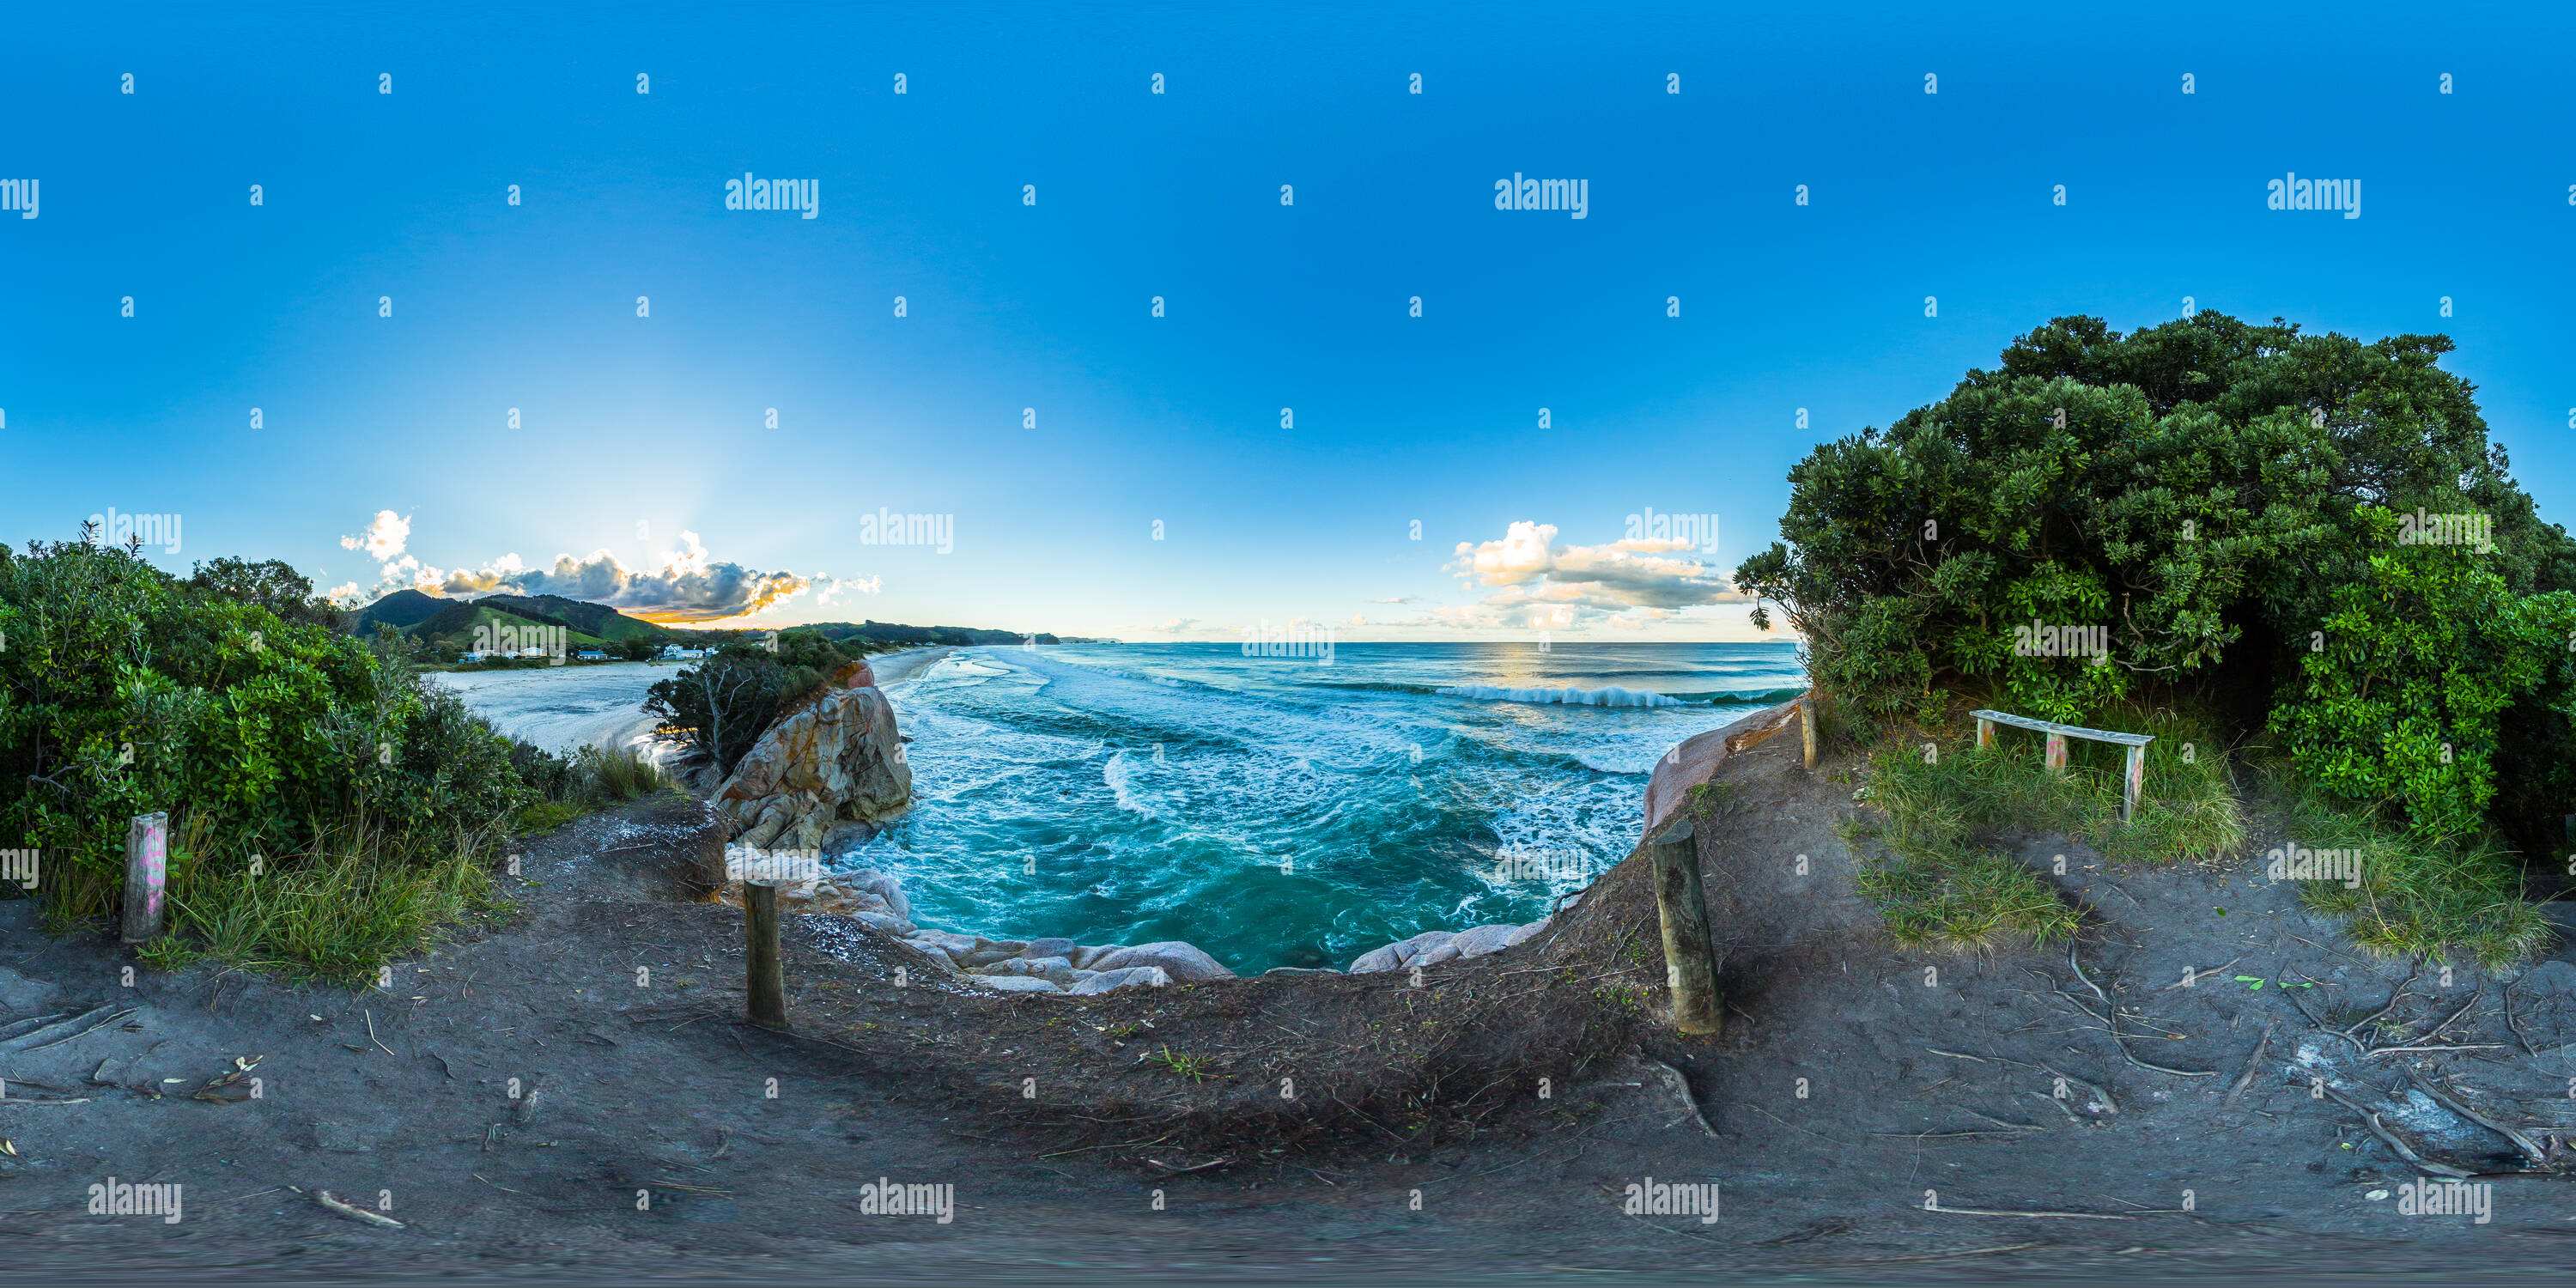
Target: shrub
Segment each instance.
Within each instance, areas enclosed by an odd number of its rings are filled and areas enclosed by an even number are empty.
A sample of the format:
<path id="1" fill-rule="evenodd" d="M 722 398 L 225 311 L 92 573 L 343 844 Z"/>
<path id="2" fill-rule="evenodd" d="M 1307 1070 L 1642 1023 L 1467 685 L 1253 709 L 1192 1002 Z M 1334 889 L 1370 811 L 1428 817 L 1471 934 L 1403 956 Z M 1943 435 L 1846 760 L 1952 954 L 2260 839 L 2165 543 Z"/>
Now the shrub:
<path id="1" fill-rule="evenodd" d="M 512 771 L 507 745 L 448 692 L 425 687 L 409 667 L 330 627 L 291 568 L 218 560 L 184 583 L 148 565 L 135 551 L 74 541 L 0 554 L 0 834 L 44 851 L 46 916 L 57 929 L 114 912 L 122 896 L 124 834 L 137 813 L 171 812 L 170 890 L 184 928 L 199 910 L 231 906 L 215 893 L 241 881 L 276 894 L 329 867 L 342 895 L 387 903 L 327 908 L 305 899 L 306 921 L 282 929 L 301 946 L 276 957 L 314 968 L 380 951 L 400 934 L 326 946 L 331 918 L 410 926 L 393 904 L 415 899 L 416 882 L 497 847 L 502 824 L 535 795 Z M 439 889 L 465 892 L 475 879 L 451 873 L 435 877 Z"/>
<path id="2" fill-rule="evenodd" d="M 834 670 L 853 658 L 814 632 L 794 631 L 779 634 L 775 652 L 758 644 L 727 643 L 716 656 L 652 686 L 643 710 L 662 719 L 657 732 L 686 741 L 695 755 L 713 760 L 720 772 L 728 775 L 777 719 L 800 701 L 825 686 Z"/>
<path id="3" fill-rule="evenodd" d="M 2369 343 L 2206 313 L 2123 336 L 2093 318 L 2061 318 L 2014 341 L 1996 371 L 1971 370 L 1945 400 L 1816 449 L 1793 470 L 1781 541 L 1738 567 L 1737 585 L 1780 609 L 1807 638 L 1815 681 L 1865 719 L 1935 718 L 1955 691 L 1986 695 L 2026 715 L 2085 722 L 2135 696 L 2200 695 L 2233 712 L 2238 733 L 2272 723 L 2326 788 L 2359 805 L 2396 810 L 2434 836 L 2477 828 L 2500 795 L 2528 815 L 2556 815 L 2576 780 L 2550 750 L 2570 745 L 2565 654 L 2538 626 L 2566 615 L 2549 597 L 2576 587 L 2576 540 L 2540 519 L 2487 437 L 2468 382 L 2439 369 L 2447 337 L 2404 335 Z M 2491 522 L 2492 549 L 2396 547 L 2391 508 L 2483 515 Z M 2099 627 L 2110 648 L 2104 665 L 2016 649 L 2016 625 Z M 2496 790 L 2498 757 L 2546 781 Z"/>

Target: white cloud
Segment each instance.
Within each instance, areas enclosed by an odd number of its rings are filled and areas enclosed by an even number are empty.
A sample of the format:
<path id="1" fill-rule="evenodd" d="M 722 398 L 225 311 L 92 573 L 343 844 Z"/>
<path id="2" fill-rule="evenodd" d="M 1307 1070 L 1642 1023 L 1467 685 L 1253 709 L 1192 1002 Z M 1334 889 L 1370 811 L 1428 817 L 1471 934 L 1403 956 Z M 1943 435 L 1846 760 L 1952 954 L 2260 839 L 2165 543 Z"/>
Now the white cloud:
<path id="1" fill-rule="evenodd" d="M 378 512 L 360 535 L 340 537 L 342 548 L 364 551 L 367 557 L 382 563 L 389 562 L 403 554 L 410 531 L 410 519 L 389 509 Z"/>
<path id="2" fill-rule="evenodd" d="M 1556 545 L 1556 526 L 1515 520 L 1499 540 L 1458 544 L 1449 570 L 1465 585 L 1493 588 L 1477 604 L 1434 608 L 1426 622 L 1464 628 L 1516 627 L 1575 631 L 1601 625 L 1635 630 L 1676 610 L 1703 605 L 1748 602 L 1748 597 L 1734 591 L 1723 576 L 1695 558 L 1673 557 L 1694 547 L 1687 541 L 1634 539 L 1594 546 Z"/>
<path id="3" fill-rule="evenodd" d="M 381 511 L 365 537 L 343 537 L 345 548 L 383 550 L 381 580 L 368 597 L 407 588 L 442 597 L 472 598 L 494 593 L 549 594 L 608 605 L 634 616 L 665 622 L 704 623 L 759 613 L 807 591 L 876 593 L 882 580 L 850 581 L 755 569 L 710 557 L 697 533 L 682 531 L 680 550 L 663 552 L 647 568 L 629 567 L 605 548 L 581 557 L 561 553 L 546 567 L 530 567 L 516 553 L 505 553 L 473 568 L 440 569 L 401 551 L 409 536 L 409 520 Z"/>

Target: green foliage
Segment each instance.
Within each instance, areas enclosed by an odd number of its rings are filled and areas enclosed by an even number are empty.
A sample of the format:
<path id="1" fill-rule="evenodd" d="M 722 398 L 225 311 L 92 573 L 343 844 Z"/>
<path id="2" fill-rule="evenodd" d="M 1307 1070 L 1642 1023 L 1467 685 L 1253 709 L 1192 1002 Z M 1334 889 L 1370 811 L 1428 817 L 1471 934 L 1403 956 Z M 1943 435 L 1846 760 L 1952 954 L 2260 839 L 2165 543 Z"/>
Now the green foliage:
<path id="1" fill-rule="evenodd" d="M 450 863 L 462 836 L 469 848 L 497 844 L 497 825 L 535 795 L 512 773 L 508 747 L 447 691 L 426 687 L 408 667 L 321 623 L 306 581 L 283 565 L 216 560 L 182 583 L 122 549 L 65 541 L 0 555 L 0 837 L 45 851 L 47 919 L 58 928 L 112 913 L 121 898 L 124 838 L 132 816 L 166 810 L 172 815 L 171 891 L 185 927 L 188 906 L 211 906 L 207 892 L 233 880 L 279 884 L 335 852 L 381 868 L 348 887 L 363 893 L 393 889 L 421 853 Z M 360 848 L 332 840 L 359 832 L 373 839 Z"/>
<path id="2" fill-rule="evenodd" d="M 2121 820 L 2123 747 L 2074 742 L 2065 772 L 2049 770 L 2033 737 L 1999 729 L 1995 747 L 1932 743 L 1936 753 L 1927 761 L 1920 741 L 1890 744 L 1873 757 L 1868 803 L 1885 812 L 1875 836 L 1897 861 L 1867 865 L 1857 879 L 1860 892 L 1877 906 L 1900 943 L 1979 947 L 2016 938 L 2042 945 L 2073 932 L 2080 917 L 2036 871 L 1987 845 L 1992 835 L 2054 833 L 2082 839 L 2111 859 L 2156 862 L 2231 852 L 2243 844 L 2246 829 L 2227 778 L 2225 759 L 2203 721 L 2162 713 L 2127 715 L 2113 724 L 2157 736 L 2148 751 L 2147 790 L 2132 820 Z"/>
<path id="3" fill-rule="evenodd" d="M 2487 838 L 2431 841 L 2418 832 L 2386 826 L 2353 813 L 2281 764 L 2260 765 L 2266 793 L 2278 811 L 2283 841 L 2314 849 L 2350 849 L 2359 854 L 2359 885 L 2353 888 L 2336 881 L 2303 881 L 2301 894 L 2308 905 L 2345 918 L 2345 931 L 2359 946 L 2388 956 L 2445 958 L 2456 950 L 2491 968 L 2507 965 L 2547 946 L 2553 933 L 2538 907 L 2522 898 L 2522 873 L 2515 857 Z"/>
<path id="4" fill-rule="evenodd" d="M 511 760 L 518 775 L 544 797 L 520 811 L 514 829 L 524 836 L 544 832 L 596 810 L 672 788 L 675 784 L 657 766 L 634 750 L 583 746 L 566 760 L 523 741 L 512 743 Z"/>
<path id="5" fill-rule="evenodd" d="M 2369 557 L 2363 579 L 2339 588 L 2270 724 L 2286 739 L 2296 768 L 2325 791 L 2347 801 L 2394 808 L 2426 842 L 2459 841 L 2478 833 L 2496 789 L 2494 766 L 2501 714 L 2563 665 L 2576 598 L 2563 592 L 2518 598 L 2472 548 L 2394 545 Z M 2368 515 L 2394 534 L 2395 516 L 2373 510 Z"/>
<path id="6" fill-rule="evenodd" d="M 775 652 L 761 644 L 729 642 L 713 657 L 649 688 L 644 712 L 662 718 L 657 732 L 686 740 L 695 754 L 713 759 L 721 772 L 729 774 L 774 722 L 828 683 L 834 670 L 854 658 L 820 634 L 806 630 L 779 633 Z"/>
<path id="7" fill-rule="evenodd" d="M 2122 336 L 2094 318 L 2061 318 L 2016 340 L 1994 371 L 1971 370 L 1944 401 L 1816 449 L 1794 471 L 1781 542 L 1740 565 L 1737 584 L 1782 609 L 1808 640 L 1814 677 L 1862 720 L 1934 719 L 1960 690 L 2028 715 L 2081 723 L 2137 694 L 2200 690 L 2264 712 L 2336 792 L 2359 803 L 2396 808 L 2438 836 L 2475 828 L 2494 797 L 2500 727 L 2511 731 L 2512 763 L 2549 780 L 2541 791 L 2514 784 L 2506 795 L 2530 815 L 2561 813 L 2574 782 L 2550 749 L 2569 746 L 2563 663 L 2539 627 L 2565 610 L 2524 600 L 2576 587 L 2576 541 L 2540 519 L 2488 438 L 2469 383 L 2439 368 L 2447 337 L 2402 335 L 2370 343 L 2207 313 Z M 2493 549 L 2395 546 L 2389 509 L 2485 515 Z M 2032 625 L 2102 628 L 2110 661 L 2030 655 L 2013 632 Z M 2316 630 L 2331 640 L 2323 656 L 2304 650 Z"/>

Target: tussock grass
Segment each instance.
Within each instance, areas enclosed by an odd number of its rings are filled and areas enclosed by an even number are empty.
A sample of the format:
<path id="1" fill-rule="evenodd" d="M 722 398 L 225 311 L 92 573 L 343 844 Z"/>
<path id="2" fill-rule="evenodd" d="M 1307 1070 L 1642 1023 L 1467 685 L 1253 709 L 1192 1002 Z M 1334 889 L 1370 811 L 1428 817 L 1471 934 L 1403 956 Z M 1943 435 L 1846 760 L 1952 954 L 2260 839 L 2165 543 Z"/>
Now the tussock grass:
<path id="1" fill-rule="evenodd" d="M 2123 747 L 2071 741 L 2068 770 L 2060 774 L 2044 766 L 2043 736 L 1999 727 L 1995 747 L 1980 751 L 1969 736 L 1893 738 L 1872 755 L 1868 802 L 1884 812 L 1883 822 L 1854 829 L 1849 839 L 1876 839 L 1891 858 L 1864 866 L 1857 883 L 1900 943 L 1980 949 L 2019 939 L 2042 946 L 2073 934 L 2081 917 L 2036 871 L 1994 849 L 1988 839 L 1998 833 L 2060 833 L 2084 839 L 2116 862 L 2157 862 L 2240 850 L 2247 835 L 2219 743 L 2199 720 L 2160 711 L 2123 713 L 2101 722 L 2106 727 L 2155 735 L 2148 749 L 2147 791 L 2132 821 L 2121 820 Z"/>
<path id="2" fill-rule="evenodd" d="M 545 832 L 600 809 L 677 787 L 675 781 L 654 764 L 632 749 L 583 746 L 568 759 L 555 757 L 521 742 L 513 752 L 523 775 L 538 787 L 544 798 L 520 811 L 514 829 L 523 836 Z"/>
<path id="3" fill-rule="evenodd" d="M 486 865 L 501 843 L 495 834 L 458 834 L 447 852 L 434 856 L 397 854 L 395 843 L 378 830 L 356 822 L 326 834 L 309 853 L 263 861 L 255 874 L 246 861 L 190 864 L 172 876 L 173 936 L 153 955 L 175 967 L 202 957 L 230 965 L 348 984 L 368 982 L 385 962 L 428 948 L 439 928 L 496 906 Z"/>
<path id="4" fill-rule="evenodd" d="M 2310 849 L 2358 850 L 2360 885 L 2349 889 L 2340 881 L 2302 881 L 2302 897 L 2310 907 L 2345 918 L 2345 934 L 2364 950 L 2391 957 L 2425 956 L 2442 961 L 2458 950 L 2489 969 L 2510 964 L 2546 947 L 2554 933 L 2536 905 L 2523 898 L 2520 859 L 2490 836 L 2453 844 L 2430 843 L 2324 799 L 2280 762 L 2259 763 L 2258 776 L 2278 815 L 2283 834 L 2259 842 L 2265 851 L 2295 843 Z"/>

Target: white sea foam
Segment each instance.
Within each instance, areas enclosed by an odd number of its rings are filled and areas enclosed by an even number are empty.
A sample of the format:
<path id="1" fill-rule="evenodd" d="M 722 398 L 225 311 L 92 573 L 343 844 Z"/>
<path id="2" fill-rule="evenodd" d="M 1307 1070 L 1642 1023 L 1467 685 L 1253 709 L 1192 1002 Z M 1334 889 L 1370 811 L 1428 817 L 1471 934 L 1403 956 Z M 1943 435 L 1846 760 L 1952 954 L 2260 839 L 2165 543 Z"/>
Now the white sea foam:
<path id="1" fill-rule="evenodd" d="M 1154 810 L 1130 791 L 1130 764 L 1124 751 L 1120 750 L 1110 756 L 1103 766 L 1103 780 L 1112 791 L 1117 807 L 1150 818 L 1154 817 Z"/>
<path id="2" fill-rule="evenodd" d="M 1436 689 L 1438 695 L 1489 701 L 1629 708 L 1679 707 L 1685 703 L 1658 693 L 1608 686 L 1594 690 L 1567 688 L 1506 688 L 1482 685 L 1461 685 Z"/>

